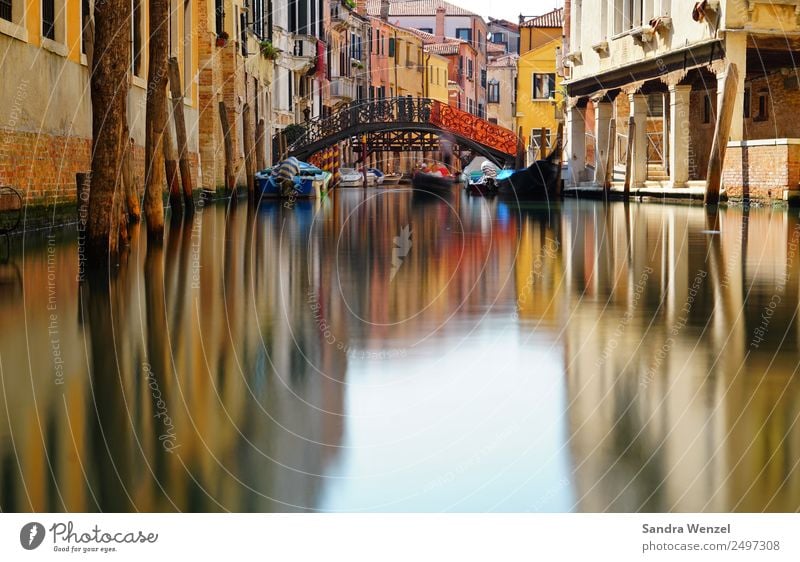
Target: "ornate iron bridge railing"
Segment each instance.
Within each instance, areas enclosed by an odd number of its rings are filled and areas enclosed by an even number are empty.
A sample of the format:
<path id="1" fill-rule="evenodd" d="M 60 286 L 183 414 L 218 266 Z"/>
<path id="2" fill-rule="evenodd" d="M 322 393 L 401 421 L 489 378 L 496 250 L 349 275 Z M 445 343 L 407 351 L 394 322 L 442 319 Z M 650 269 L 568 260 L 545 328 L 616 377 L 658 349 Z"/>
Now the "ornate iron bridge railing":
<path id="1" fill-rule="evenodd" d="M 289 146 L 289 153 L 300 158 L 307 157 L 339 141 L 372 133 L 403 130 L 428 132 L 440 135 L 445 134 L 452 136 L 458 143 L 499 161 L 510 161 L 516 158 L 523 145 L 515 133 L 464 111 L 432 99 L 401 97 L 384 99 L 353 102 L 329 117 L 312 120 L 307 124 L 305 133 Z M 416 150 L 411 142 L 406 150 Z"/>

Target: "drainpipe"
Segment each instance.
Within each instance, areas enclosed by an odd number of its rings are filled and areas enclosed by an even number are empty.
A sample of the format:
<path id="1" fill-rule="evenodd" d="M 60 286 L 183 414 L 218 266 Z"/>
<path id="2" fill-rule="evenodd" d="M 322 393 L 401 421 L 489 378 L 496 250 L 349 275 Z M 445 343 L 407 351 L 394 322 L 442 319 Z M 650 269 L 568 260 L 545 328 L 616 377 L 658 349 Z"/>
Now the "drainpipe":
<path id="1" fill-rule="evenodd" d="M 427 53 L 425 57 L 424 80 L 424 87 L 423 92 L 425 98 L 429 98 L 429 79 L 430 81 L 429 69 L 430 53 Z"/>

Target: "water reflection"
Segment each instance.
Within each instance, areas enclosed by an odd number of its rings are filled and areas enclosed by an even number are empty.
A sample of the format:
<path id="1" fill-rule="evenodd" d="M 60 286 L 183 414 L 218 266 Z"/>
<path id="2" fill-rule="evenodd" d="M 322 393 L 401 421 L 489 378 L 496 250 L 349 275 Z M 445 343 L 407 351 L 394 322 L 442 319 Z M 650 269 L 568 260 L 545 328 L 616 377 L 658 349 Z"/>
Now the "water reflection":
<path id="1" fill-rule="evenodd" d="M 762 209 L 726 209 L 710 214 L 701 208 L 568 202 L 559 207 L 520 207 L 504 202 L 457 196 L 423 201 L 404 190 L 350 190 L 324 202 L 264 203 L 255 213 L 244 206 L 209 205 L 170 226 L 163 246 L 148 246 L 136 228 L 124 262 L 109 275 L 95 275 L 79 284 L 74 232 L 30 233 L 0 268 L 0 370 L 0 507 L 5 511 L 303 511 L 307 510 L 506 511 L 794 511 L 800 507 L 796 386 L 800 222 L 795 214 Z"/>

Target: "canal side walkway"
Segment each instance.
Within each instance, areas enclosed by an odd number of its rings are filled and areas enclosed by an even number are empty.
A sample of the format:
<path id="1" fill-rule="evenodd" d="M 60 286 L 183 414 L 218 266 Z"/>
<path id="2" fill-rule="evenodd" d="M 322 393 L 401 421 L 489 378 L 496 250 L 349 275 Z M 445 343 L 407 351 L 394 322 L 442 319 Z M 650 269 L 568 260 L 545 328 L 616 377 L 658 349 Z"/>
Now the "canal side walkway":
<path id="1" fill-rule="evenodd" d="M 702 201 L 704 197 L 705 187 L 705 181 L 692 182 L 686 187 L 678 188 L 650 185 L 630 189 L 630 196 L 635 199 L 651 198 L 663 200 L 679 200 Z M 577 186 L 565 187 L 564 192 L 565 197 L 596 199 L 602 199 L 605 191 L 602 187 L 592 183 L 585 183 Z M 608 192 L 610 200 L 624 199 L 624 182 L 613 181 Z M 721 192 L 721 200 L 728 200 L 724 188 Z"/>

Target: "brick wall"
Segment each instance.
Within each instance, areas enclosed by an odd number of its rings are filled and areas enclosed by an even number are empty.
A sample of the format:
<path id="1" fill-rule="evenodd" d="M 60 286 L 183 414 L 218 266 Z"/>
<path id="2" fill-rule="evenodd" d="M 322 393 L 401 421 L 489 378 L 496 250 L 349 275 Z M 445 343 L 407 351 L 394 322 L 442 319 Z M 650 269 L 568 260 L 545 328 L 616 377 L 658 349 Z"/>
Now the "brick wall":
<path id="1" fill-rule="evenodd" d="M 763 146 L 727 147 L 722 180 L 726 190 L 730 196 L 737 198 L 744 197 L 764 199 L 782 199 L 784 189 L 795 189 L 800 181 L 800 144 L 774 144 Z"/>
<path id="2" fill-rule="evenodd" d="M 715 122 L 716 100 L 717 96 L 716 89 L 708 89 L 707 91 L 699 90 L 692 91 L 690 95 L 690 139 L 689 180 L 705 180 L 713 138 Z M 710 97 L 712 112 L 708 123 L 704 123 L 704 100 L 706 94 Z"/>
<path id="3" fill-rule="evenodd" d="M 91 167 L 91 139 L 57 136 L 4 130 L 0 136 L 0 185 L 10 185 L 21 192 L 26 204 L 41 204 L 50 205 L 75 202 L 76 198 L 76 173 L 89 171 Z M 136 145 L 134 149 L 133 158 L 135 181 L 140 193 L 143 193 L 144 163 L 144 147 Z M 198 154 L 190 153 L 190 162 L 193 178 L 193 185 L 198 186 Z"/>

